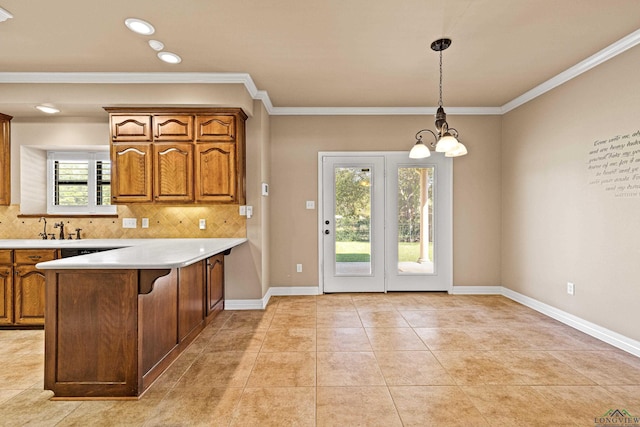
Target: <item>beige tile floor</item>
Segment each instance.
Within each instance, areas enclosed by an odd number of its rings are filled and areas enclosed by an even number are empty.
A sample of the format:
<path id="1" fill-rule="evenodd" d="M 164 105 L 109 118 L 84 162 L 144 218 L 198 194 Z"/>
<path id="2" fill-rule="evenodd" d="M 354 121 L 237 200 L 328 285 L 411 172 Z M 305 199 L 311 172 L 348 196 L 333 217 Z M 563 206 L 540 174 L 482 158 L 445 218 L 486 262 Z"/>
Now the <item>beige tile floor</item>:
<path id="1" fill-rule="evenodd" d="M 624 409 L 633 415 L 640 416 L 640 359 L 617 349 L 500 296 L 454 296 L 437 293 L 396 293 L 392 294 L 360 294 L 273 298 L 265 311 L 224 311 L 138 401 L 50 401 L 51 392 L 43 390 L 43 331 L 0 331 L 0 425 L 5 426 L 270 426 L 401 426 L 594 426 L 594 419 L 612 409 Z"/>

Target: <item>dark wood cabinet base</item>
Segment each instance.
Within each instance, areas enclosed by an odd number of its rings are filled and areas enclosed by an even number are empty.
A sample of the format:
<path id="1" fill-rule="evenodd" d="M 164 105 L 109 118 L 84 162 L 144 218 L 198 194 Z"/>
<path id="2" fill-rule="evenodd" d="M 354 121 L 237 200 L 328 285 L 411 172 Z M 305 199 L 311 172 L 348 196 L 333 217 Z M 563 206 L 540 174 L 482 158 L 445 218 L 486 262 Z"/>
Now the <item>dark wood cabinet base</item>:
<path id="1" fill-rule="evenodd" d="M 158 270 L 48 270 L 46 274 L 45 373 L 44 388 L 54 391 L 55 399 L 93 399 L 138 398 L 188 346 L 223 307 L 223 299 L 211 308 L 207 297 L 210 288 L 206 261 L 201 261 L 183 268 Z"/>

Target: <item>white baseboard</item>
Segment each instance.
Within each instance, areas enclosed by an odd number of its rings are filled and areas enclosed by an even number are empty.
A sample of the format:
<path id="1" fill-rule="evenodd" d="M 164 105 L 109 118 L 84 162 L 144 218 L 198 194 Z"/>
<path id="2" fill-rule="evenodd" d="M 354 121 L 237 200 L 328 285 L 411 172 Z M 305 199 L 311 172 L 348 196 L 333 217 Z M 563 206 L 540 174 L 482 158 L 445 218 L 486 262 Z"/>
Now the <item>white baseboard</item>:
<path id="1" fill-rule="evenodd" d="M 500 286 L 454 286 L 450 292 L 454 295 L 501 295 L 524 305 L 611 345 L 634 355 L 640 358 L 640 342 L 595 324 L 507 288 Z M 232 300 L 225 300 L 225 310 L 260 310 L 266 308 L 271 296 L 287 296 L 320 295 L 319 287 L 315 286 L 303 287 L 270 287 L 262 299 Z"/>
<path id="2" fill-rule="evenodd" d="M 590 322 L 566 312 L 509 289 L 502 287 L 502 295 L 537 311 L 585 333 L 611 345 L 621 349 L 634 355 L 640 358 L 640 342 Z"/>
<path id="3" fill-rule="evenodd" d="M 225 310 L 261 310 L 265 308 L 270 300 L 271 296 L 291 296 L 314 295 L 319 295 L 319 288 L 316 286 L 310 286 L 308 287 L 270 287 L 263 297 L 262 299 L 225 300 Z"/>
<path id="4" fill-rule="evenodd" d="M 231 300 L 225 299 L 224 304 L 224 310 L 263 310 L 267 305 L 271 295 L 270 288 L 261 299 L 251 299 Z"/>
<path id="5" fill-rule="evenodd" d="M 502 295 L 502 286 L 453 286 L 451 291 L 448 293 L 455 295 Z"/>
<path id="6" fill-rule="evenodd" d="M 272 296 L 292 296 L 315 295 L 319 295 L 319 286 L 299 286 L 297 287 L 270 287 L 269 290 Z"/>

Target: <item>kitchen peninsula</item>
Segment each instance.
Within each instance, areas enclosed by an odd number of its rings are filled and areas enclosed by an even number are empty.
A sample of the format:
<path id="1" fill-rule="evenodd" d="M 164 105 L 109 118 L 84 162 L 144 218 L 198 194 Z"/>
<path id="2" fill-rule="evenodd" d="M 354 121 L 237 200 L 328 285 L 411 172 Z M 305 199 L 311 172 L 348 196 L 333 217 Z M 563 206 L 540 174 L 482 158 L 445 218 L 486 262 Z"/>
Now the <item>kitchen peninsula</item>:
<path id="1" fill-rule="evenodd" d="M 147 241 L 138 240 L 129 247 L 103 252 L 39 263 L 36 268 L 46 270 L 45 373 L 44 387 L 53 391 L 56 399 L 83 398 L 138 398 L 194 339 L 223 306 L 224 257 L 232 248 L 245 242 L 245 238 L 221 238 L 217 239 L 155 239 Z"/>

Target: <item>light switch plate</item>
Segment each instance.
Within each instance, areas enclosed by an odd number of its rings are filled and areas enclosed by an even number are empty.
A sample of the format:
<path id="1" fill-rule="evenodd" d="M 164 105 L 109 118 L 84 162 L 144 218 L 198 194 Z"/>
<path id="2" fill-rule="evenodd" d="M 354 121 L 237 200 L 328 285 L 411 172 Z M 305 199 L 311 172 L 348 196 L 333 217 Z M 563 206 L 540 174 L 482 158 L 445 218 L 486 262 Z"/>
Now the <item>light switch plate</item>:
<path id="1" fill-rule="evenodd" d="M 204 230 L 206 229 L 206 219 L 199 219 L 199 229 Z"/>
<path id="2" fill-rule="evenodd" d="M 239 215 L 242 216 L 246 216 L 246 205 L 243 205 L 239 206 Z"/>
<path id="3" fill-rule="evenodd" d="M 269 194 L 269 185 L 266 183 L 262 183 L 262 195 L 264 196 L 268 196 Z"/>
<path id="4" fill-rule="evenodd" d="M 246 216 L 248 219 L 252 217 L 253 213 L 253 207 L 251 206 L 246 206 Z"/>
<path id="5" fill-rule="evenodd" d="M 147 218 L 142 218 L 141 223 L 141 227 L 144 228 L 149 228 L 149 219 Z"/>
<path id="6" fill-rule="evenodd" d="M 306 209 L 315 209 L 315 201 L 306 201 Z"/>

